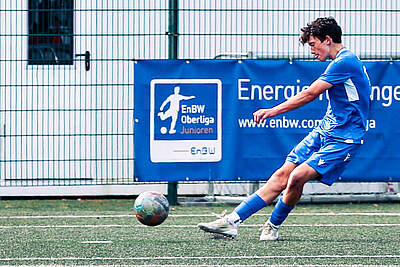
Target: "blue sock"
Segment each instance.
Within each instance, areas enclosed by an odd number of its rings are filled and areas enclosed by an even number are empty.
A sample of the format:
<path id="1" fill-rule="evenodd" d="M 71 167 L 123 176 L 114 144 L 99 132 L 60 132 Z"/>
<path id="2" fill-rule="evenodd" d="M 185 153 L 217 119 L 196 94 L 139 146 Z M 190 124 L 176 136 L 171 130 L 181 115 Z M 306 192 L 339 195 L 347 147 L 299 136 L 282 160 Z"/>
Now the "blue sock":
<path id="1" fill-rule="evenodd" d="M 278 202 L 276 204 L 269 220 L 273 225 L 279 227 L 287 217 L 292 210 L 293 210 L 294 206 L 289 206 L 284 203 L 281 197 Z"/>
<path id="2" fill-rule="evenodd" d="M 234 211 L 235 212 L 239 215 L 240 219 L 242 222 L 253 214 L 260 210 L 261 209 L 267 206 L 267 202 L 266 204 L 263 199 L 255 193 L 254 193 L 245 200 L 240 203 L 240 205 L 235 208 Z"/>

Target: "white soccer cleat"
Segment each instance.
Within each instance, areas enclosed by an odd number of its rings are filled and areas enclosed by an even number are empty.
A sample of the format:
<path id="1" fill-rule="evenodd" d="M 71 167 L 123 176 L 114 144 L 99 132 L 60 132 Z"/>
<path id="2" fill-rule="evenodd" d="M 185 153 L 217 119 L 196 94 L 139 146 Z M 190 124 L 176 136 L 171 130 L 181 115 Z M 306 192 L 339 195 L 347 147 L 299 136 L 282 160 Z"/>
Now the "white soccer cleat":
<path id="1" fill-rule="evenodd" d="M 278 232 L 279 228 L 275 227 L 268 221 L 267 221 L 262 228 L 262 232 L 260 236 L 260 241 L 273 241 L 277 240 L 279 236 Z"/>
<path id="2" fill-rule="evenodd" d="M 222 235 L 226 237 L 232 238 L 232 239 L 236 237 L 238 233 L 237 226 L 235 226 L 228 221 L 227 216 L 224 215 L 224 213 L 221 215 L 216 215 L 220 218 L 212 222 L 206 223 L 199 223 L 197 226 L 202 230 L 211 233 Z"/>

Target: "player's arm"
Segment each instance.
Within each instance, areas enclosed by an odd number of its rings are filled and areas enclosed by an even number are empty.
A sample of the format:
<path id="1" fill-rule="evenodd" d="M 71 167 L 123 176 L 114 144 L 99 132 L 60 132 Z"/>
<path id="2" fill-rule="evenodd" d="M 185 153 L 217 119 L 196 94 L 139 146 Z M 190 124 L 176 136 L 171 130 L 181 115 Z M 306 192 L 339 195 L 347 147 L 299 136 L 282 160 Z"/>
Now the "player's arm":
<path id="1" fill-rule="evenodd" d="M 181 99 L 186 100 L 194 99 L 196 97 L 194 96 L 181 96 Z"/>
<path id="2" fill-rule="evenodd" d="M 164 108 L 167 103 L 171 101 L 171 96 L 170 96 L 166 99 L 165 99 L 160 107 L 160 111 L 163 111 Z"/>
<path id="3" fill-rule="evenodd" d="M 309 88 L 299 93 L 278 105 L 272 108 L 262 109 L 257 110 L 253 114 L 253 118 L 256 123 L 262 122 L 264 120 L 270 117 L 276 116 L 283 113 L 293 110 L 302 106 L 312 101 L 329 88 L 333 85 L 323 80 L 318 79 L 311 84 Z"/>

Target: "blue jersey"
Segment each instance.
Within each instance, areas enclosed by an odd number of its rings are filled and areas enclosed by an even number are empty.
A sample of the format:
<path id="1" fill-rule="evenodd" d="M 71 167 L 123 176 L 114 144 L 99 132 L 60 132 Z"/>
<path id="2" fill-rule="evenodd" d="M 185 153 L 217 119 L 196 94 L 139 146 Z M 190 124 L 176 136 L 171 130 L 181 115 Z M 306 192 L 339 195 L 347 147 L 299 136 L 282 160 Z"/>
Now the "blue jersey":
<path id="1" fill-rule="evenodd" d="M 315 128 L 322 135 L 342 140 L 347 143 L 361 143 L 366 130 L 367 119 L 370 107 L 370 103 L 371 85 L 365 67 L 356 55 L 346 48 L 342 48 L 338 53 L 336 57 L 328 66 L 319 79 L 334 85 L 327 90 L 329 101 L 327 111 L 320 125 Z"/>

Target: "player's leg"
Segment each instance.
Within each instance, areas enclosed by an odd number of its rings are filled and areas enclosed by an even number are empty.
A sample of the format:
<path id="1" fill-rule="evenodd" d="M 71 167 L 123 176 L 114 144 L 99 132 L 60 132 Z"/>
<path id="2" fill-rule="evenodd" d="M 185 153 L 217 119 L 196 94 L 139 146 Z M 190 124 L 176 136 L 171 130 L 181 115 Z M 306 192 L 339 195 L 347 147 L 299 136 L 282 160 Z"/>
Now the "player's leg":
<path id="1" fill-rule="evenodd" d="M 358 151 L 361 145 L 359 144 L 350 144 L 331 139 L 325 138 L 324 142 L 321 143 L 321 148 L 313 153 L 305 162 L 301 164 L 291 173 L 286 190 L 282 198 L 277 202 L 270 218 L 265 225 L 259 240 L 276 240 L 278 237 L 278 231 L 279 227 L 283 222 L 299 200 L 302 194 L 304 184 L 309 180 L 316 179 L 325 184 L 332 185 L 340 176 L 349 162 Z"/>
<path id="2" fill-rule="evenodd" d="M 322 144 L 319 133 L 312 131 L 297 145 L 292 150 L 288 155 L 286 160 L 297 164 L 296 167 L 290 174 L 287 187 L 285 191 L 285 196 L 289 188 L 293 188 L 298 189 L 300 183 L 313 179 L 315 173 L 310 173 L 306 166 L 303 163 L 312 156 L 312 154 L 319 150 Z M 278 230 L 280 223 L 274 218 L 283 218 L 282 222 L 294 207 L 293 202 L 285 203 L 284 200 L 280 199 L 275 206 L 272 216 L 274 223 L 271 223 L 269 219 L 265 224 L 259 240 L 278 240 Z M 300 192 L 294 192 L 289 195 L 301 197 L 302 186 Z"/>
<path id="3" fill-rule="evenodd" d="M 274 201 L 279 194 L 285 189 L 291 172 L 296 168 L 297 164 L 290 162 L 285 162 L 279 169 L 275 171 L 265 184 L 255 193 L 242 202 L 234 210 L 231 215 L 237 219 L 239 219 L 240 223 L 246 220 L 250 216 Z"/>
<path id="4" fill-rule="evenodd" d="M 289 161 L 286 161 L 282 166 L 282 167 L 278 169 L 262 187 L 256 192 L 265 202 L 269 204 L 273 202 L 276 198 L 286 187 L 291 173 L 291 172 L 299 165 Z"/>
<path id="5" fill-rule="evenodd" d="M 318 150 L 319 146 L 318 142 L 319 138 L 318 134 L 314 132 L 310 132 L 289 154 L 286 161 L 270 178 L 264 186 L 260 188 L 257 192 L 245 200 L 230 214 L 213 222 L 207 223 L 199 223 L 198 227 L 203 230 L 208 232 L 219 233 L 233 237 L 237 236 L 237 229 L 238 225 L 250 216 L 270 203 L 286 188 L 290 174 L 296 167 L 307 159 L 313 151 Z"/>
<path id="6" fill-rule="evenodd" d="M 173 111 L 170 115 L 172 119 L 171 121 L 171 125 L 170 128 L 169 133 L 172 134 L 176 133 L 175 127 L 178 115 L 178 111 Z"/>
<path id="7" fill-rule="evenodd" d="M 167 110 L 166 112 L 159 111 L 161 112 L 158 112 L 157 116 L 159 116 L 162 121 L 163 119 L 163 121 L 167 119 L 168 118 L 167 114 Z"/>
<path id="8" fill-rule="evenodd" d="M 272 213 L 269 220 L 265 224 L 259 240 L 265 241 L 270 240 L 277 240 L 279 236 L 278 234 L 278 230 L 280 226 L 284 221 L 292 210 L 302 195 L 304 184 L 310 180 L 317 179 L 320 177 L 320 174 L 307 164 L 303 163 L 297 167 L 291 172 L 286 189 L 284 193 L 282 198 L 280 198 L 276 204 Z"/>
<path id="9" fill-rule="evenodd" d="M 291 171 L 298 165 L 290 162 L 285 162 L 270 178 L 265 185 L 261 187 L 258 191 L 250 196 L 236 207 L 233 212 L 225 216 L 223 216 L 215 221 L 207 223 L 199 223 L 197 227 L 207 232 L 216 233 L 231 237 L 235 237 L 237 234 L 237 228 L 242 222 L 255 213 L 269 204 L 285 189 L 291 172 Z"/>
<path id="10" fill-rule="evenodd" d="M 295 168 L 294 170 L 290 175 L 288 183 L 286 190 L 283 195 L 283 202 L 290 206 L 294 206 L 299 200 L 302 194 L 303 190 L 304 184 L 310 180 L 319 179 L 321 176 L 316 170 L 305 163 L 304 163 Z"/>

